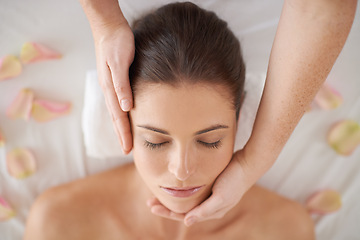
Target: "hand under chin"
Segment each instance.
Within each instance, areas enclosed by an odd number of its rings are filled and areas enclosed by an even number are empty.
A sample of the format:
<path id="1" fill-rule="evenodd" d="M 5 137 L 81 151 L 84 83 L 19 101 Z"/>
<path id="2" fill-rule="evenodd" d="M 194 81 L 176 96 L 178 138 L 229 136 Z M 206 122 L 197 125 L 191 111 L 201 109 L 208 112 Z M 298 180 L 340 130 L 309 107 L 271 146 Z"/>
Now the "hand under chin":
<path id="1" fill-rule="evenodd" d="M 161 199 L 162 204 L 171 211 L 175 213 L 181 214 L 185 214 L 200 204 L 205 200 L 203 199 L 198 199 L 200 198 L 192 199 L 182 199 L 180 198 L 179 200 L 175 199 L 176 200 L 171 200 L 167 199 L 163 201 Z"/>

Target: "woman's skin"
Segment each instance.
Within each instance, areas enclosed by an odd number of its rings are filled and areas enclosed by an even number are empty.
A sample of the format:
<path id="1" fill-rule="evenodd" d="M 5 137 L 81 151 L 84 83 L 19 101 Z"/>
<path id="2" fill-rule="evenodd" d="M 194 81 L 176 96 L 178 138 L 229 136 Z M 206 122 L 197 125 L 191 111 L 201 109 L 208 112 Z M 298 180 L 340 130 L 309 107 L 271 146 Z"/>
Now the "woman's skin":
<path id="1" fill-rule="evenodd" d="M 233 159 L 214 184 L 212 196 L 196 208 L 182 216 L 174 214 L 155 201 L 150 206 L 155 214 L 179 220 L 184 220 L 187 225 L 204 220 L 220 218 L 228 211 L 239 202 L 244 194 L 274 163 L 291 134 L 329 73 L 344 45 L 354 19 L 357 1 L 353 0 L 342 1 L 338 0 L 285 0 L 270 57 L 266 83 L 252 134 L 244 149 L 237 152 L 233 155 Z M 95 42 L 99 78 L 112 119 L 121 144 L 125 153 L 130 152 L 132 147 L 132 137 L 126 112 L 133 106 L 128 77 L 128 69 L 133 58 L 133 36 L 116 0 L 80 0 L 91 26 Z"/>
<path id="2" fill-rule="evenodd" d="M 175 215 L 187 212 L 206 199 L 211 194 L 212 186 L 217 177 L 231 160 L 233 151 L 237 125 L 235 111 L 227 91 L 224 87 L 199 83 L 195 85 L 185 84 L 174 86 L 147 83 L 136 95 L 134 108 L 131 113 L 134 141 L 134 163 L 48 190 L 37 200 L 31 210 L 27 224 L 24 239 L 50 240 L 61 239 L 108 239 L 178 239 L 226 239 L 309 240 L 314 239 L 313 222 L 306 210 L 298 204 L 257 186 L 252 187 L 244 196 L 240 202 L 220 220 L 210 220 L 187 227 L 181 222 L 157 216 L 151 213 L 145 204 L 146 200 L 154 196 Z M 187 191 L 180 191 L 190 187 L 201 187 L 192 194 Z"/>

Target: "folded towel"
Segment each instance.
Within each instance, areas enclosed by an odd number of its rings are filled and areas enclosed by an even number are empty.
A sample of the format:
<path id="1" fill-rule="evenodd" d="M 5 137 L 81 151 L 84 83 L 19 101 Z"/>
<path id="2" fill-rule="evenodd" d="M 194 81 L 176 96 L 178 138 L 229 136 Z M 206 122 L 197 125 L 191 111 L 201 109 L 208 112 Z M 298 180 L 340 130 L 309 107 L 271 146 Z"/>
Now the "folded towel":
<path id="1" fill-rule="evenodd" d="M 265 82 L 266 77 L 266 73 L 246 73 L 246 79 L 244 88 L 245 94 L 245 98 L 241 108 L 238 126 L 238 130 L 236 135 L 235 150 L 242 149 L 248 140 L 251 134 L 254 122 L 257 112 L 261 98 Z"/>
<path id="2" fill-rule="evenodd" d="M 107 109 L 102 91 L 98 83 L 97 72 L 94 70 L 87 72 L 85 89 L 84 104 L 82 115 L 82 126 L 86 153 L 89 157 L 98 158 L 119 158 L 127 161 L 132 157 L 131 153 L 127 156 L 123 154 L 114 131 L 111 119 Z M 238 130 L 236 138 L 235 149 L 236 150 L 243 148 L 251 133 L 253 124 L 256 114 L 263 89 L 265 80 L 265 74 L 247 74 L 246 77 L 245 87 L 246 95 L 241 110 Z"/>

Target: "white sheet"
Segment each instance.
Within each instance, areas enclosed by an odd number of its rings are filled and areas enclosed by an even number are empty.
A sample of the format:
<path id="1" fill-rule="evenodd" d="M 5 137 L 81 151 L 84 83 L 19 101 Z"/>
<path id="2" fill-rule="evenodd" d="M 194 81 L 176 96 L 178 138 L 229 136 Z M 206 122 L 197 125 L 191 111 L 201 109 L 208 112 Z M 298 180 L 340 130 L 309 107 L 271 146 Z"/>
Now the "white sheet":
<path id="1" fill-rule="evenodd" d="M 0 223 L 0 240 L 21 239 L 28 210 L 36 196 L 49 187 L 107 169 L 120 163 L 115 159 L 100 160 L 86 157 L 81 129 L 81 115 L 83 104 L 84 82 L 86 70 L 95 69 L 95 57 L 90 29 L 87 21 L 78 1 L 50 1 L 40 0 L 26 1 L 16 0 L 10 1 L 0 0 L 0 56 L 11 54 L 18 55 L 22 44 L 27 41 L 37 41 L 63 53 L 63 59 L 26 65 L 22 74 L 17 78 L 0 82 L 0 128 L 7 138 L 6 152 L 16 147 L 28 147 L 35 153 L 38 165 L 37 173 L 26 180 L 17 180 L 10 178 L 5 169 L 5 152 L 0 152 L 0 193 L 17 211 L 17 216 L 11 220 Z M 273 168 L 258 182 L 279 193 L 303 203 L 308 196 L 315 191 L 326 188 L 338 190 L 343 195 L 343 207 L 339 212 L 316 219 L 317 239 L 326 240 L 359 239 L 358 223 L 360 222 L 360 146 L 350 157 L 343 157 L 334 153 L 326 144 L 326 133 L 331 124 L 337 120 L 350 118 L 360 122 L 360 46 L 359 5 L 355 21 L 347 42 L 329 77 L 328 81 L 344 96 L 344 104 L 338 109 L 331 111 L 314 111 L 305 115 Z M 195 2 L 202 6 L 215 11 L 227 21 L 241 41 L 248 72 L 261 74 L 266 72 L 267 63 L 282 4 L 282 0 L 270 1 L 241 1 L 237 0 L 227 1 L 204 0 Z M 37 96 L 57 100 L 72 101 L 73 109 L 70 115 L 42 125 L 33 121 L 9 120 L 5 115 L 5 110 L 17 93 L 23 87 L 31 87 Z M 126 17 L 131 20 L 150 7 L 159 5 L 168 1 L 133 0 L 120 3 Z"/>

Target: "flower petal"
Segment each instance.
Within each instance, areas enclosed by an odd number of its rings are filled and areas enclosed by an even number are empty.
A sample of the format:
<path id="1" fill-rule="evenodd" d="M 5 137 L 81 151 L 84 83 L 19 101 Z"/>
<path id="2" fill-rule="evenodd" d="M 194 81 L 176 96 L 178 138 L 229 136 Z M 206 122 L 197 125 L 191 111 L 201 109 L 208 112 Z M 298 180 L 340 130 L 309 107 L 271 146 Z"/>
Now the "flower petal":
<path id="1" fill-rule="evenodd" d="M 329 131 L 327 139 L 329 144 L 338 154 L 343 155 L 350 155 L 360 143 L 360 125 L 356 122 L 352 120 L 342 120 L 332 126 Z"/>
<path id="2" fill-rule="evenodd" d="M 22 71 L 22 66 L 20 61 L 17 57 L 10 55 L 8 55 L 1 59 L 0 60 L 0 81 L 18 76 Z"/>
<path id="3" fill-rule="evenodd" d="M 58 59 L 62 57 L 61 54 L 53 50 L 52 50 L 45 46 L 41 44 L 32 42 L 26 42 L 22 47 L 20 58 L 23 63 L 32 63 L 34 62 L 47 60 L 54 59 Z"/>
<path id="4" fill-rule="evenodd" d="M 71 103 L 63 103 L 46 100 L 39 99 L 35 99 L 33 103 L 32 112 L 32 116 L 36 121 L 40 122 L 44 122 L 49 121 L 69 113 L 71 109 Z"/>
<path id="5" fill-rule="evenodd" d="M 340 93 L 333 88 L 328 84 L 323 84 L 323 85 L 318 92 L 314 99 L 315 104 L 322 109 L 327 110 L 335 109 L 341 105 L 343 101 L 343 99 Z"/>
<path id="6" fill-rule="evenodd" d="M 0 130 L 0 148 L 2 148 L 5 144 L 5 139 L 2 133 L 1 132 Z"/>
<path id="7" fill-rule="evenodd" d="M 7 154 L 7 166 L 9 174 L 14 177 L 18 179 L 22 179 L 31 176 L 36 170 L 35 156 L 28 150 L 23 148 L 16 148 Z"/>
<path id="8" fill-rule="evenodd" d="M 321 215 L 329 213 L 336 211 L 340 209 L 342 204 L 341 195 L 337 192 L 333 190 L 325 190 L 316 193 L 309 198 L 306 203 L 306 206 L 310 213 L 317 214 L 321 214 Z"/>
<path id="9" fill-rule="evenodd" d="M 0 221 L 5 221 L 15 216 L 15 212 L 9 205 L 1 196 L 0 199 Z"/>
<path id="10" fill-rule="evenodd" d="M 33 100 L 34 96 L 33 92 L 29 89 L 24 88 L 20 91 L 17 96 L 12 103 L 8 108 L 6 114 L 9 118 L 13 119 L 22 118 L 26 120 L 28 120 L 30 116 L 32 105 Z"/>

